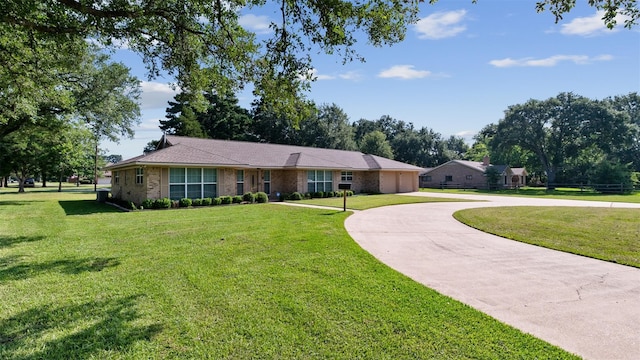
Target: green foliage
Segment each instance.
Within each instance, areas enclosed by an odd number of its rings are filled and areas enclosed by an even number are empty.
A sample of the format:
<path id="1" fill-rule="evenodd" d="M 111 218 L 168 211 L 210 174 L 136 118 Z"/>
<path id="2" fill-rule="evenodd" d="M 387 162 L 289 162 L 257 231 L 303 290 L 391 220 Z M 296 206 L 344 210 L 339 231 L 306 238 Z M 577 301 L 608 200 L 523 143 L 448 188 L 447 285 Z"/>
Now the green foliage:
<path id="1" fill-rule="evenodd" d="M 141 207 L 142 207 L 145 209 L 152 209 L 155 201 L 152 199 L 146 199 L 141 203 Z"/>
<path id="2" fill-rule="evenodd" d="M 268 200 L 268 195 L 264 192 L 259 192 L 255 194 L 255 201 L 258 203 L 267 203 L 269 199 Z"/>
<path id="3" fill-rule="evenodd" d="M 213 199 L 211 198 L 203 198 L 202 201 L 202 206 L 211 206 L 213 203 Z"/>
<path id="4" fill-rule="evenodd" d="M 222 203 L 222 199 L 221 197 L 217 197 L 213 199 L 212 204 L 213 205 L 215 206 L 223 204 Z"/>
<path id="5" fill-rule="evenodd" d="M 490 190 L 497 190 L 500 186 L 499 182 L 500 184 L 501 175 L 500 173 L 495 166 L 491 166 L 487 167 L 484 173 L 485 178 L 487 183 L 487 188 Z"/>
<path id="6" fill-rule="evenodd" d="M 304 198 L 304 197 L 301 193 L 297 192 L 295 192 L 291 194 L 287 197 L 287 200 L 303 200 Z"/>
<path id="7" fill-rule="evenodd" d="M 242 201 L 250 203 L 254 203 L 256 200 L 256 195 L 250 192 L 247 192 L 242 195 Z"/>
<path id="8" fill-rule="evenodd" d="M 598 163 L 595 167 L 593 176 L 591 178 L 592 184 L 595 184 L 594 189 L 599 192 L 615 193 L 621 193 L 633 191 L 632 173 L 627 164 L 623 164 L 613 163 L 605 160 Z"/>
<path id="9" fill-rule="evenodd" d="M 220 197 L 221 201 L 221 204 L 231 204 L 233 200 L 233 197 L 231 196 L 222 196 Z"/>
<path id="10" fill-rule="evenodd" d="M 368 154 L 375 155 L 391 159 L 393 159 L 393 152 L 385 134 L 380 131 L 376 130 L 365 135 L 360 143 L 359 147 L 361 152 Z"/>
<path id="11" fill-rule="evenodd" d="M 183 198 L 179 200 L 179 206 L 182 207 L 188 207 L 192 206 L 193 201 L 189 198 Z"/>
<path id="12" fill-rule="evenodd" d="M 198 198 L 197 199 L 193 199 L 192 201 L 192 205 L 195 206 L 200 206 L 204 205 L 202 203 L 202 199 Z"/>
<path id="13" fill-rule="evenodd" d="M 323 198 L 324 196 L 324 192 L 320 191 L 319 192 L 315 192 L 312 194 L 312 198 Z"/>
<path id="14" fill-rule="evenodd" d="M 166 198 L 162 198 L 154 200 L 152 207 L 152 208 L 157 209 L 167 209 L 172 207 L 172 201 L 168 198 L 164 197 Z"/>
<path id="15" fill-rule="evenodd" d="M 237 204 L 238 204 L 242 203 L 243 199 L 243 196 L 241 195 L 237 195 L 232 197 L 232 203 Z"/>

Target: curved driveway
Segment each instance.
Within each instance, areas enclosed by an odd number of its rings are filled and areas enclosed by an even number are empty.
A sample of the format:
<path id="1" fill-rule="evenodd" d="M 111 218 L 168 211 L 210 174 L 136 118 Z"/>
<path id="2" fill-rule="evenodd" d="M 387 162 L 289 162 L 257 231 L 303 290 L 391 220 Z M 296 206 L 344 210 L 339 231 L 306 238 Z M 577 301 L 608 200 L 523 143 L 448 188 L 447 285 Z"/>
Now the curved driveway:
<path id="1" fill-rule="evenodd" d="M 640 359 L 640 269 L 615 264 L 543 248 L 505 239 L 478 231 L 456 221 L 451 214 L 460 209 L 494 206 L 571 206 L 594 207 L 629 207 L 640 208 L 640 204 L 614 203 L 491 196 L 426 193 L 410 193 L 417 196 L 466 198 L 485 202 L 426 203 L 383 207 L 357 212 L 346 219 L 345 226 L 348 232 L 359 245 L 387 265 L 427 286 L 473 307 L 497 319 L 587 359 Z"/>

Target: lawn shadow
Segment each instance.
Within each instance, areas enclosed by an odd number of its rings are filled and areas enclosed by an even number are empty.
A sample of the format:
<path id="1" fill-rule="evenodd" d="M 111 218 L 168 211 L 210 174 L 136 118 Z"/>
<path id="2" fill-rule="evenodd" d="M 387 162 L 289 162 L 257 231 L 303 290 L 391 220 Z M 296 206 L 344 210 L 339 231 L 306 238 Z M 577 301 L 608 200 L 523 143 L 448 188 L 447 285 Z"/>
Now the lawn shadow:
<path id="1" fill-rule="evenodd" d="M 30 277 L 34 277 L 43 273 L 58 272 L 64 274 L 78 274 L 84 272 L 98 272 L 110 267 L 114 267 L 119 265 L 119 261 L 115 258 L 89 258 L 70 260 L 60 260 L 37 263 L 32 263 L 21 261 L 24 257 L 14 257 L 8 258 L 0 258 L 0 285 L 4 282 L 15 280 L 21 280 Z"/>
<path id="2" fill-rule="evenodd" d="M 39 241 L 44 239 L 44 236 L 0 236 L 0 249 L 5 247 L 9 247 L 21 243 L 27 243 Z"/>
<path id="3" fill-rule="evenodd" d="M 137 343 L 150 341 L 163 329 L 160 324 L 142 324 L 136 307 L 141 295 L 108 299 L 104 299 L 77 304 L 58 305 L 53 303 L 34 307 L 4 319 L 0 320 L 0 358 L 18 360 L 53 359 L 75 359 L 117 357 L 127 356 L 128 349 Z"/>
<path id="4" fill-rule="evenodd" d="M 116 208 L 103 203 L 100 203 L 95 200 L 66 200 L 64 201 L 58 201 L 59 205 L 64 209 L 66 216 L 81 215 L 85 215 L 103 213 L 108 213 L 121 212 Z"/>

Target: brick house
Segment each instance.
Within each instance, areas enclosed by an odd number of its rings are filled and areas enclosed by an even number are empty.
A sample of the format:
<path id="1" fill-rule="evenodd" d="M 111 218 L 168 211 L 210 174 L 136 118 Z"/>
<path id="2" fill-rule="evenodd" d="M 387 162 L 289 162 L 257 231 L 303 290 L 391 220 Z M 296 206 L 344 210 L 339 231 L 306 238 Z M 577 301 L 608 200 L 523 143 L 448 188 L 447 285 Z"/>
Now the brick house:
<path id="1" fill-rule="evenodd" d="M 279 193 L 337 191 L 339 183 L 349 183 L 353 192 L 397 193 L 418 191 L 418 176 L 422 169 L 415 166 L 373 155 L 352 151 L 260 143 L 194 138 L 164 135 L 156 151 L 120 162 L 106 167 L 111 173 L 111 196 L 138 204 L 146 199 L 169 198 L 173 199 L 215 197 L 226 195 L 240 195 L 246 192 L 265 192 L 274 200 Z"/>
<path id="2" fill-rule="evenodd" d="M 500 175 L 499 185 L 505 188 L 514 188 L 526 185 L 526 179 L 527 173 L 525 168 L 512 168 L 506 165 L 491 165 L 488 157 L 485 157 L 482 162 L 459 160 L 452 160 L 434 168 L 426 169 L 420 174 L 419 181 L 419 186 L 426 188 L 469 188 L 486 189 L 488 186 L 485 171 L 491 167 L 497 170 Z"/>

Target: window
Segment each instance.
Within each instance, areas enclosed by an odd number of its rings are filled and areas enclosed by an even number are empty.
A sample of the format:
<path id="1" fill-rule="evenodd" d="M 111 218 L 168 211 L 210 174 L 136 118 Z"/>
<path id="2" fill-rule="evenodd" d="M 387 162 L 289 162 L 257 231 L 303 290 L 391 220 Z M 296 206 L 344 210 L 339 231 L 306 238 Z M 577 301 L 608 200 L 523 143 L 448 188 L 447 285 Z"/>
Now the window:
<path id="1" fill-rule="evenodd" d="M 142 168 L 136 168 L 136 178 L 135 183 L 138 184 L 143 184 L 144 176 L 144 169 Z"/>
<path id="2" fill-rule="evenodd" d="M 173 200 L 178 200 L 184 198 L 189 198 L 193 199 L 202 198 L 212 198 L 217 196 L 217 169 L 193 168 L 171 168 L 169 172 L 169 197 Z"/>
<path id="3" fill-rule="evenodd" d="M 432 180 L 432 176 L 430 175 L 424 175 L 422 176 L 421 177 L 423 182 L 431 182 Z"/>
<path id="4" fill-rule="evenodd" d="M 270 170 L 264 170 L 263 173 L 263 184 L 264 188 L 263 191 L 267 194 L 271 194 L 270 185 L 271 181 L 270 176 Z"/>
<path id="5" fill-rule="evenodd" d="M 353 179 L 353 175 L 352 171 L 342 171 L 341 174 L 341 181 L 346 182 L 351 182 Z"/>
<path id="6" fill-rule="evenodd" d="M 308 192 L 327 192 L 333 190 L 332 177 L 332 171 L 318 170 L 308 170 L 308 178 L 307 182 L 308 186 Z"/>
<path id="7" fill-rule="evenodd" d="M 453 179 L 452 175 L 446 175 L 445 178 L 445 182 L 449 182 L 453 181 Z"/>
<path id="8" fill-rule="evenodd" d="M 242 170 L 237 170 L 237 183 L 236 194 L 239 195 L 243 195 L 244 193 L 244 171 Z"/>
<path id="9" fill-rule="evenodd" d="M 466 180 L 473 180 L 473 175 L 466 175 Z"/>
<path id="10" fill-rule="evenodd" d="M 118 171 L 114 171 L 113 174 L 114 182 L 115 184 L 119 184 L 120 182 L 119 172 Z"/>

